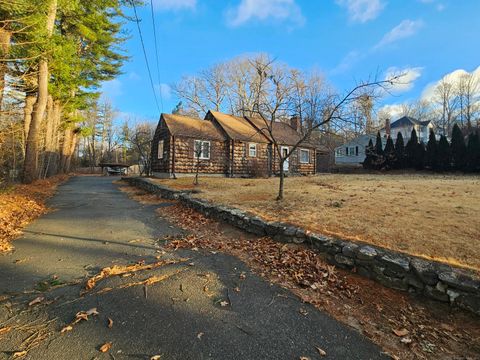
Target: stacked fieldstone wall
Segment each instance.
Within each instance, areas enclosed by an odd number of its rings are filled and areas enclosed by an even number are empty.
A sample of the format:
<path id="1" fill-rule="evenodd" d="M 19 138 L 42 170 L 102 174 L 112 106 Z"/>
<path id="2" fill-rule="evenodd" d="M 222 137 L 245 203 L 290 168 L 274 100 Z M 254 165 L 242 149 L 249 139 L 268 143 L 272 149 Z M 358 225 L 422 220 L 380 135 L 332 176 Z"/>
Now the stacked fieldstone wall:
<path id="1" fill-rule="evenodd" d="M 190 192 L 172 190 L 164 186 L 155 184 L 144 178 L 127 178 L 123 179 L 135 186 L 168 199 L 175 199 L 207 216 L 220 220 L 251 233 L 261 236 L 269 236 L 278 241 L 287 243 L 308 244 L 319 252 L 325 254 L 327 261 L 339 267 L 354 271 L 360 275 L 374 280 L 385 286 L 396 289 L 425 295 L 426 297 L 468 310 L 480 315 L 480 278 L 478 273 L 471 271 L 385 249 L 371 245 L 358 243 L 312 233 L 298 227 L 279 222 L 268 222 L 250 213 L 238 209 L 212 203 L 192 197 Z"/>

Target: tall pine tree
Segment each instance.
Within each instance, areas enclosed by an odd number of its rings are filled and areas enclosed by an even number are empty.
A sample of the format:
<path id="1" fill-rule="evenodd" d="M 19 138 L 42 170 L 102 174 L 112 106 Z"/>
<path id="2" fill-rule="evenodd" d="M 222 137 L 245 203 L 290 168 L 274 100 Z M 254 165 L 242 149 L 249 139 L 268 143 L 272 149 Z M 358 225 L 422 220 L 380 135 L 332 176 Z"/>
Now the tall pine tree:
<path id="1" fill-rule="evenodd" d="M 385 160 L 384 152 L 383 147 L 382 140 L 381 136 L 379 132 L 377 132 L 375 147 L 375 151 L 374 166 L 375 169 L 380 169 L 384 166 Z"/>
<path id="2" fill-rule="evenodd" d="M 437 153 L 436 170 L 441 171 L 445 171 L 450 169 L 451 163 L 451 158 L 450 147 L 448 143 L 447 139 L 445 135 L 441 135 L 438 145 L 437 149 Z"/>
<path id="3" fill-rule="evenodd" d="M 373 168 L 374 156 L 374 152 L 375 152 L 373 143 L 372 139 L 370 139 L 368 144 L 365 149 L 366 155 L 365 159 L 362 165 L 364 169 L 371 169 Z"/>
<path id="4" fill-rule="evenodd" d="M 417 134 L 415 129 L 412 129 L 411 134 L 411 136 L 405 148 L 405 163 L 406 167 L 413 167 L 414 165 L 416 152 L 417 152 L 418 139 Z"/>
<path id="5" fill-rule="evenodd" d="M 461 130 L 457 124 L 455 124 L 452 130 L 451 151 L 452 163 L 453 169 L 458 170 L 464 170 L 466 162 L 466 147 L 463 135 Z"/>
<path id="6" fill-rule="evenodd" d="M 385 162 L 385 166 L 387 169 L 391 169 L 395 167 L 396 161 L 396 156 L 395 149 L 393 141 L 390 136 L 388 136 L 385 147 L 384 152 Z"/>
<path id="7" fill-rule="evenodd" d="M 437 143 L 433 129 L 430 129 L 429 135 L 429 139 L 427 144 L 425 158 L 425 166 L 429 169 L 434 170 L 437 166 L 436 161 L 437 163 Z"/>
<path id="8" fill-rule="evenodd" d="M 405 154 L 405 150 L 403 137 L 401 133 L 402 132 L 398 132 L 397 137 L 395 144 L 395 168 L 400 169 L 404 168 L 405 164 L 404 165 Z"/>
<path id="9" fill-rule="evenodd" d="M 467 162 L 466 167 L 467 171 L 474 172 L 480 171 L 480 140 L 478 132 L 469 134 L 467 148 Z"/>

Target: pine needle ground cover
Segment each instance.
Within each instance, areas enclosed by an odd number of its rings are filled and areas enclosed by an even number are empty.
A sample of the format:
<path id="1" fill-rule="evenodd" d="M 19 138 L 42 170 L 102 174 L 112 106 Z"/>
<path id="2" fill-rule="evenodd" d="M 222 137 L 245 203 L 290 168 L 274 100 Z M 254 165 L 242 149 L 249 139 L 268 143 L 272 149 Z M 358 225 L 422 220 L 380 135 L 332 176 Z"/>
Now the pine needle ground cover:
<path id="1" fill-rule="evenodd" d="M 268 220 L 289 222 L 315 232 L 373 244 L 406 253 L 479 270 L 480 264 L 480 178 L 475 176 L 418 174 L 374 175 L 327 174 L 309 177 L 292 177 L 286 179 L 285 198 L 282 202 L 275 201 L 278 184 L 277 178 L 260 179 L 201 178 L 198 186 L 194 187 L 191 178 L 167 179 L 156 179 L 155 182 L 177 189 L 198 189 L 197 197 L 250 211 Z"/>
<path id="2" fill-rule="evenodd" d="M 66 180 L 69 177 L 65 175 L 61 175 L 43 180 L 39 180 L 29 185 L 17 185 L 4 189 L 0 190 L 0 253 L 11 251 L 13 248 L 11 241 L 22 234 L 22 228 L 35 219 L 49 210 L 45 204 L 46 200 L 53 195 L 58 184 Z"/>

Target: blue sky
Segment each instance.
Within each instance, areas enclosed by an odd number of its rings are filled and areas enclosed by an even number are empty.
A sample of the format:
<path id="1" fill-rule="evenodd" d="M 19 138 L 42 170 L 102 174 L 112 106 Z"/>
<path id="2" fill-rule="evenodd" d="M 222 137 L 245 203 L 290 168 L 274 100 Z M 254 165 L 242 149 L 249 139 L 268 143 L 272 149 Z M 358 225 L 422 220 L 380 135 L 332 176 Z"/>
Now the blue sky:
<path id="1" fill-rule="evenodd" d="M 143 34 L 156 89 L 162 91 L 163 112 L 170 112 L 178 101 L 168 87 L 185 75 L 191 75 L 214 64 L 247 53 L 267 53 L 290 66 L 305 70 L 315 69 L 322 72 L 338 91 L 348 90 L 359 80 L 375 74 L 382 76 L 393 70 L 405 70 L 411 83 L 383 100 L 381 104 L 395 104 L 420 98 L 428 86 L 438 81 L 445 75 L 462 68 L 470 73 L 480 66 L 480 1 L 475 0 L 225 0 L 153 0 L 157 28 L 160 74 L 157 74 L 151 13 L 149 4 L 138 9 Z M 159 115 L 152 92 L 135 23 L 128 23 L 131 37 L 124 46 L 132 58 L 124 66 L 122 76 L 103 85 L 103 91 L 123 117 L 157 120 Z M 134 14 L 129 8 L 126 13 Z"/>

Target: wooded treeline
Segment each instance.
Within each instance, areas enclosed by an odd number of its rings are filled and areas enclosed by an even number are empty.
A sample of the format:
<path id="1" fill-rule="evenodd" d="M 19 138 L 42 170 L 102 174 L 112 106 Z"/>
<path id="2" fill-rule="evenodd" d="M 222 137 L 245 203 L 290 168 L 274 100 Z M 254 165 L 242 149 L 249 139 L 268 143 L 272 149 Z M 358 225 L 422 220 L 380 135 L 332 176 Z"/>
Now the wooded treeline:
<path id="1" fill-rule="evenodd" d="M 126 39 L 122 31 L 124 16 L 121 6 L 128 5 L 120 0 L 0 0 L 0 145 L 0 176 L 4 178 L 20 173 L 25 184 L 41 178 L 68 171 L 82 131 L 86 131 L 81 126 L 87 117 L 87 112 L 96 107 L 99 95 L 97 90 L 102 82 L 110 80 L 117 76 L 126 57 L 120 46 Z M 8 175 L 7 170 L 14 172 Z"/>

